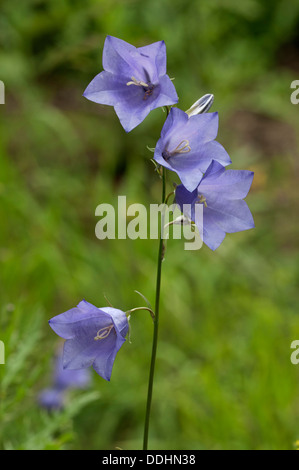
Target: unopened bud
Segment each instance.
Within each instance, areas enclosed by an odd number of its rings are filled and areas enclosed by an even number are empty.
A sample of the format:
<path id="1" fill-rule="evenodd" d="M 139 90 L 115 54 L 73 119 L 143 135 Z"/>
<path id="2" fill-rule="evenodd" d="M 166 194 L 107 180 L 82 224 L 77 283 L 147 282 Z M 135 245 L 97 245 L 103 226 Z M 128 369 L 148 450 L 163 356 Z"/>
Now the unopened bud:
<path id="1" fill-rule="evenodd" d="M 214 101 L 214 95 L 210 94 L 207 94 L 203 96 L 192 105 L 186 112 L 187 113 L 189 117 L 199 114 L 206 113 L 211 107 Z"/>

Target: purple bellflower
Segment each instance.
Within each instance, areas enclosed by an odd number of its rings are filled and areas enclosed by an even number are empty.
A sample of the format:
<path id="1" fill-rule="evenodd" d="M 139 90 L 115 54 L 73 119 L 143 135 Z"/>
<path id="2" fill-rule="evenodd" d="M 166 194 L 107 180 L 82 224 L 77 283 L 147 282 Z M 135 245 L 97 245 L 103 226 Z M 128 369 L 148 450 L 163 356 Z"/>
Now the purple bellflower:
<path id="1" fill-rule="evenodd" d="M 65 395 L 64 391 L 60 390 L 57 389 L 53 387 L 54 388 L 47 388 L 41 391 L 38 397 L 38 402 L 41 407 L 44 408 L 49 411 L 58 411 L 63 409 L 65 404 Z"/>
<path id="2" fill-rule="evenodd" d="M 60 336 L 66 340 L 64 345 L 63 360 L 63 365 L 64 369 L 83 369 L 92 365 L 96 372 L 106 380 L 110 380 L 113 364 L 118 351 L 125 341 L 125 337 L 128 331 L 128 322 L 126 314 L 122 311 L 111 307 L 99 308 L 83 300 L 77 306 L 51 319 L 49 323 L 52 329 Z"/>
<path id="3" fill-rule="evenodd" d="M 250 211 L 244 199 L 248 193 L 253 179 L 253 172 L 244 170 L 226 170 L 220 163 L 213 161 L 208 168 L 202 179 L 195 190 L 190 193 L 183 185 L 179 185 L 176 189 L 176 201 L 184 215 L 191 220 L 195 221 L 203 238 L 203 242 L 214 251 L 222 242 L 226 234 L 250 229 L 254 227 L 254 222 Z M 195 219 L 195 204 L 203 204 L 203 220 L 199 221 Z"/>
<path id="4" fill-rule="evenodd" d="M 126 132 L 130 131 L 143 121 L 150 111 L 156 108 L 174 104 L 178 102 L 178 97 L 174 86 L 166 72 L 166 47 L 164 41 L 157 42 L 147 46 L 137 48 L 122 40 L 108 35 L 104 45 L 102 62 L 104 70 L 93 79 L 87 87 L 83 95 L 88 99 L 97 103 L 113 106 L 118 117 Z"/>
<path id="5" fill-rule="evenodd" d="M 189 118 L 188 114 L 178 108 L 173 107 L 170 111 L 161 132 L 161 136 L 156 145 L 154 156 L 154 160 L 161 165 L 177 173 L 181 181 L 188 191 L 192 191 L 196 188 L 204 173 L 212 161 L 215 160 L 225 166 L 231 163 L 230 158 L 222 145 L 215 141 L 218 130 L 218 112 L 192 115 Z"/>

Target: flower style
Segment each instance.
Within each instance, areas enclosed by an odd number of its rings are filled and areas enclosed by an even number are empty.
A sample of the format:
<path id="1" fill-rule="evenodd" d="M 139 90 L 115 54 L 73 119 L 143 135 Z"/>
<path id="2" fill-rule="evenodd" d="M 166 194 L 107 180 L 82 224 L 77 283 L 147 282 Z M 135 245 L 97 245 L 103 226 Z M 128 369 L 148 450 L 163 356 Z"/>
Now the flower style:
<path id="1" fill-rule="evenodd" d="M 160 41 L 147 46 L 137 48 L 122 40 L 108 35 L 104 45 L 102 62 L 104 70 L 93 79 L 87 87 L 83 95 L 88 99 L 97 103 L 113 106 L 118 117 L 126 132 L 130 131 L 143 121 L 150 111 L 156 108 L 174 104 L 178 102 L 178 97 L 174 86 L 166 72 L 166 47 L 164 41 Z"/>
<path id="2" fill-rule="evenodd" d="M 154 160 L 161 165 L 177 173 L 181 181 L 188 191 L 192 191 L 196 188 L 204 173 L 212 161 L 215 160 L 221 163 L 225 166 L 231 163 L 230 158 L 222 145 L 215 141 L 218 130 L 218 112 L 210 113 L 198 114 L 190 116 L 178 108 L 173 107 L 170 111 L 161 132 L 161 136 L 156 145 L 154 156 Z"/>
<path id="3" fill-rule="evenodd" d="M 179 185 L 176 189 L 176 201 L 184 215 L 191 220 L 195 221 L 200 231 L 203 235 L 203 242 L 214 251 L 222 242 L 225 237 L 226 233 L 232 233 L 249 229 L 254 227 L 254 222 L 250 211 L 244 199 L 248 193 L 253 179 L 253 172 L 244 170 L 226 170 L 222 165 L 215 161 L 213 161 L 208 168 L 202 179 L 195 190 L 190 193 L 183 185 Z M 195 220 L 195 204 L 203 204 L 203 221 Z"/>
<path id="4" fill-rule="evenodd" d="M 122 311 L 111 307 L 99 308 L 83 300 L 77 306 L 51 319 L 49 323 L 52 329 L 60 336 L 65 339 L 63 358 L 63 365 L 64 369 L 81 369 L 86 368 L 92 365 L 96 372 L 106 380 L 110 381 L 113 364 L 117 353 L 125 341 L 125 337 L 128 331 L 128 322 L 126 314 Z"/>

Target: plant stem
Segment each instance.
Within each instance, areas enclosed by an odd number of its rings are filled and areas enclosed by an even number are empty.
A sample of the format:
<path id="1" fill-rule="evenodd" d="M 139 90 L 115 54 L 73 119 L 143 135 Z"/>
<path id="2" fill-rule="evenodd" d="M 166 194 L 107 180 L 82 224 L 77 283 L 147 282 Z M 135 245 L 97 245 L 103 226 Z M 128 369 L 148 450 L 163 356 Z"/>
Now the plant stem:
<path id="1" fill-rule="evenodd" d="M 132 309 L 131 309 L 125 312 L 128 316 L 129 315 L 134 312 L 139 311 L 146 311 L 150 312 L 152 318 L 154 321 L 155 315 L 152 309 L 148 307 L 137 307 Z"/>
<path id="2" fill-rule="evenodd" d="M 147 400 L 145 422 L 144 431 L 143 450 L 147 450 L 148 446 L 148 437 L 150 416 L 151 408 L 152 396 L 154 377 L 156 357 L 158 337 L 159 317 L 160 292 L 161 288 L 161 279 L 162 263 L 164 255 L 163 228 L 163 216 L 161 226 L 159 241 L 158 262 L 157 268 L 156 289 L 155 310 L 154 327 L 152 347 L 152 352 L 150 368 L 148 387 L 148 391 Z M 162 203 L 166 202 L 165 201 L 165 190 L 166 186 L 165 177 L 165 170 L 162 166 Z"/>

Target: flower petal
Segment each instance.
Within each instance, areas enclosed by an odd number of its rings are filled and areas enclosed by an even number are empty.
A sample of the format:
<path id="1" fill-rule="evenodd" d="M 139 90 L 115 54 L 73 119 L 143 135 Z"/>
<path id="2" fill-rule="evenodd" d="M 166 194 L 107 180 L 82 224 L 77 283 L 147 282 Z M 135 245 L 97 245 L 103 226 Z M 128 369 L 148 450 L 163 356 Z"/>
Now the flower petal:
<path id="1" fill-rule="evenodd" d="M 226 166 L 232 163 L 230 158 L 228 154 L 224 148 L 221 144 L 214 140 L 206 143 L 204 145 L 200 150 L 201 167 L 205 173 L 206 172 L 212 160 L 216 161 L 220 163 L 224 166 Z"/>
<path id="2" fill-rule="evenodd" d="M 49 320 L 49 324 L 52 329 L 60 336 L 65 339 L 69 339 L 74 337 L 79 329 L 83 327 L 86 322 L 95 321 L 102 324 L 109 324 L 109 316 L 91 304 L 88 304 L 88 302 L 83 301 L 78 304 L 77 308 L 73 308 L 61 314 L 56 316 Z"/>
<path id="3" fill-rule="evenodd" d="M 137 101 L 137 100 L 128 103 L 120 103 L 116 104 L 114 108 L 117 115 L 125 131 L 129 132 L 140 124 L 151 111 L 151 106 L 143 104 L 142 100 Z"/>
<path id="4" fill-rule="evenodd" d="M 227 170 L 221 172 L 215 173 L 212 175 L 206 173 L 205 176 L 200 185 L 199 190 L 206 195 L 209 194 L 210 198 L 213 193 L 213 199 L 219 199 L 221 193 L 221 200 L 225 199 L 227 200 L 244 199 L 247 195 L 251 186 L 254 174 L 253 172 L 245 170 Z"/>
<path id="5" fill-rule="evenodd" d="M 166 46 L 164 41 L 159 41 L 146 46 L 141 47 L 137 48 L 137 50 L 140 54 L 150 58 L 155 65 L 157 70 L 158 76 L 162 76 L 166 74 Z"/>
<path id="6" fill-rule="evenodd" d="M 118 76 L 124 76 L 128 78 L 128 79 L 137 72 L 136 66 L 138 58 L 138 53 L 136 47 L 118 38 L 108 35 L 105 40 L 103 51 L 102 61 L 104 70 L 112 73 Z"/>
<path id="7" fill-rule="evenodd" d="M 114 348 L 109 351 L 107 350 L 105 354 L 98 355 L 93 364 L 94 370 L 102 377 L 106 380 L 110 381 L 112 370 L 113 364 L 117 353 L 125 341 L 125 339 L 121 337 L 117 337 L 117 339 L 114 345 Z"/>
<path id="8" fill-rule="evenodd" d="M 175 88 L 173 84 L 168 75 L 165 75 L 159 78 L 159 92 L 156 99 L 154 100 L 153 101 L 151 109 L 155 109 L 159 107 L 167 106 L 175 104 L 178 102 L 178 96 Z"/>
<path id="9" fill-rule="evenodd" d="M 191 169 L 185 168 L 180 169 L 176 171 L 179 176 L 181 180 L 181 181 L 188 191 L 192 192 L 198 185 L 202 179 L 203 175 L 203 172 L 198 168 L 196 168 L 192 167 Z"/>
<path id="10" fill-rule="evenodd" d="M 113 322 L 115 327 L 116 332 L 122 336 L 123 338 L 127 335 L 129 326 L 128 324 L 128 320 L 126 314 L 122 311 L 121 310 L 110 307 L 103 307 L 105 308 L 101 308 L 101 310 L 111 316 Z"/>
<path id="11" fill-rule="evenodd" d="M 99 353 L 99 350 L 102 345 L 98 345 L 99 341 L 95 341 L 93 337 L 87 338 L 82 335 L 72 339 L 66 341 L 64 345 L 63 362 L 63 368 L 72 370 L 73 369 L 82 369 L 91 366 Z"/>
<path id="12" fill-rule="evenodd" d="M 197 198 L 197 189 L 192 192 L 188 191 L 184 185 L 179 185 L 176 187 L 175 194 L 175 200 L 176 202 L 179 206 L 184 215 L 188 217 L 189 219 L 194 221 L 193 212 L 191 208 L 194 204 Z"/>
<path id="13" fill-rule="evenodd" d="M 101 104 L 114 106 L 121 102 L 126 102 L 130 103 L 137 98 L 139 102 L 143 95 L 142 90 L 140 87 L 126 85 L 126 80 L 120 76 L 115 75 L 109 72 L 103 71 L 94 78 L 89 84 L 83 94 L 83 96 L 91 101 Z"/>
<path id="14" fill-rule="evenodd" d="M 203 241 L 208 247 L 214 251 L 218 248 L 224 239 L 226 235 L 225 231 L 220 228 L 215 221 L 213 215 L 208 211 L 204 209 L 203 223 L 203 227 L 198 227 L 200 232 L 202 231 L 203 235 Z"/>
<path id="15" fill-rule="evenodd" d="M 252 215 L 248 207 L 246 202 L 243 200 L 223 200 L 225 201 L 220 201 L 211 208 L 207 208 L 213 217 L 219 227 L 227 233 L 232 233 L 249 229 L 254 228 L 254 223 Z M 205 218 L 204 221 L 205 224 Z"/>

